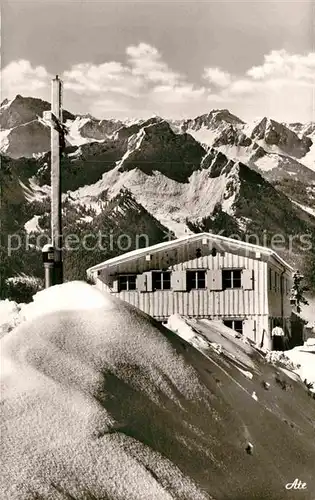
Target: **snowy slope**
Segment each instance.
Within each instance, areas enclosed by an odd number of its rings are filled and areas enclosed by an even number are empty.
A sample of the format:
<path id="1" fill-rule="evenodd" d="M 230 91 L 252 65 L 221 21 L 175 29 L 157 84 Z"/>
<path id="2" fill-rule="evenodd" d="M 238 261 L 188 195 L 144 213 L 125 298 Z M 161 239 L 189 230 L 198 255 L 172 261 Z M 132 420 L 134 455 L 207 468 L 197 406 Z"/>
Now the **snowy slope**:
<path id="1" fill-rule="evenodd" d="M 234 160 L 243 162 L 261 171 L 268 178 L 272 170 L 272 178 L 279 178 L 288 177 L 292 175 L 302 175 L 308 181 L 315 181 L 308 169 L 315 171 L 314 142 L 314 128 L 309 124 L 299 127 L 298 130 L 265 117 L 256 119 L 249 123 L 245 123 L 227 112 L 226 110 L 212 112 L 207 115 L 203 115 L 192 120 L 188 120 L 176 128 L 178 131 L 185 130 L 201 143 L 216 148 Z"/>
<path id="2" fill-rule="evenodd" d="M 315 218 L 315 209 L 309 207 L 304 205 L 300 204 L 293 200 L 291 200 L 294 204 L 298 206 L 303 210 L 311 215 L 313 215 Z"/>
<path id="3" fill-rule="evenodd" d="M 120 163 L 116 168 L 103 175 L 101 180 L 93 185 L 83 187 L 74 192 L 68 193 L 82 203 L 88 204 L 103 191 L 108 188 L 109 197 L 114 197 L 124 187 L 130 190 L 141 204 L 161 222 L 176 231 L 177 237 L 184 232 L 186 218 L 196 219 L 208 216 L 213 210 L 217 203 L 221 203 L 224 210 L 229 214 L 233 214 L 233 204 L 238 193 L 237 180 L 238 165 L 230 173 L 214 178 L 209 177 L 209 169 L 198 170 L 191 175 L 188 184 L 178 182 L 169 178 L 157 171 L 152 175 L 148 175 L 136 168 L 127 172 L 120 172 Z M 229 182 L 234 182 L 235 188 L 234 192 L 229 195 L 226 187 Z"/>
<path id="4" fill-rule="evenodd" d="M 27 233 L 36 232 L 39 230 L 39 226 L 38 221 L 40 216 L 36 215 L 34 215 L 33 218 L 28 221 L 24 224 L 24 227 L 27 232 Z"/>
<path id="5" fill-rule="evenodd" d="M 89 116 L 77 116 L 74 120 L 68 119 L 65 124 L 67 129 L 67 141 L 72 145 L 78 146 L 94 142 L 101 142 L 110 137 L 122 126 L 122 122 L 115 120 L 97 120 Z"/>
<path id="6" fill-rule="evenodd" d="M 9 136 L 12 129 L 8 129 L 6 130 L 0 130 L 0 152 L 4 154 L 8 149 L 10 144 L 9 141 Z"/>
<path id="7" fill-rule="evenodd" d="M 67 128 L 68 133 L 67 138 L 70 144 L 79 146 L 93 141 L 93 139 L 85 138 L 87 137 L 82 137 L 80 130 L 89 120 L 89 118 L 76 117 L 75 120 L 67 120 L 65 124 Z"/>
<path id="8" fill-rule="evenodd" d="M 178 315 L 173 315 L 168 320 L 167 327 L 174 331 L 182 338 L 198 349 L 209 351 L 210 348 L 219 353 L 225 352 L 228 357 L 232 355 L 238 364 L 238 368 L 242 374 L 251 380 L 257 374 L 255 364 L 251 359 L 247 357 L 252 350 L 245 338 L 240 341 L 236 336 L 236 332 L 224 326 L 221 321 L 201 320 L 193 320 L 182 317 Z M 310 339 L 302 346 L 298 346 L 290 350 L 279 352 L 267 351 L 267 360 L 273 363 L 278 362 L 285 367 L 298 375 L 301 382 L 310 384 L 314 384 L 312 391 L 315 392 L 315 343 L 315 339 Z"/>
<path id="9" fill-rule="evenodd" d="M 43 120 L 43 112 L 50 110 L 50 103 L 41 100 L 18 95 L 10 101 L 4 101 L 0 107 L 0 152 L 5 153 L 14 158 L 23 157 L 32 157 L 34 154 L 46 152 L 50 149 L 50 129 Z M 101 142 L 111 135 L 123 125 L 119 120 L 97 120 L 89 115 L 83 116 L 75 116 L 64 109 L 63 114 L 64 121 L 68 134 L 66 137 L 66 143 L 72 145 L 80 145 L 92 142 Z"/>
<path id="10" fill-rule="evenodd" d="M 25 323 L 2 339 L 2 380 L 5 390 L 3 395 L 2 426 L 2 466 L 0 489 L 2 499 L 25 499 L 30 493 L 50 498 L 86 498 L 90 495 L 96 498 L 173 500 L 171 499 L 204 500 L 209 497 L 204 493 L 169 460 L 136 438 L 130 437 L 122 431 L 129 415 L 125 414 L 121 402 L 106 403 L 107 395 L 120 396 L 111 385 L 116 379 L 121 390 L 135 396 L 134 404 L 138 404 L 136 393 L 141 393 L 151 408 L 169 402 L 180 409 L 180 400 L 193 400 L 204 392 L 195 373 L 180 357 L 165 338 L 144 318 L 137 318 L 139 330 L 126 337 L 121 326 L 134 321 L 132 311 L 119 312 L 115 303 L 87 285 L 71 283 L 42 293 L 39 318 L 31 323 Z M 78 325 L 68 330 L 67 322 L 72 318 Z M 138 376 L 131 368 L 138 365 Z M 50 326 L 42 329 L 46 320 Z M 118 314 L 113 316 L 115 308 Z"/>
<path id="11" fill-rule="evenodd" d="M 306 381 L 306 383 L 312 384 L 312 391 L 315 392 L 315 339 L 309 339 L 303 346 L 299 346 L 289 351 L 286 351 L 285 354 L 297 367 L 295 371 L 300 376 L 301 380 Z"/>
<path id="12" fill-rule="evenodd" d="M 197 142 L 188 136 L 181 135 L 177 136 L 172 132 L 168 124 L 162 121 L 150 121 L 128 138 L 128 144 L 125 153 L 115 167 L 104 174 L 100 180 L 93 184 L 85 186 L 69 193 L 71 197 L 82 203 L 89 204 L 103 192 L 107 191 L 109 198 L 116 196 L 123 188 L 129 189 L 140 203 L 161 222 L 165 224 L 179 236 L 186 232 L 186 218 L 197 219 L 209 216 L 219 202 L 222 206 L 223 210 L 232 215 L 234 202 L 239 193 L 238 164 L 229 164 L 228 159 L 213 150 L 206 151 L 199 146 Z"/>
<path id="13" fill-rule="evenodd" d="M 0 338 L 6 333 L 14 328 L 24 321 L 24 317 L 21 313 L 22 306 L 13 301 L 7 300 L 0 300 Z"/>
<path id="14" fill-rule="evenodd" d="M 188 133 L 201 143 L 207 146 L 212 146 L 217 137 L 224 131 L 226 127 L 233 125 L 236 129 L 241 129 L 244 122 L 234 115 L 230 113 L 227 109 L 214 109 L 208 113 L 192 119 L 183 120 L 179 122 L 170 122 L 176 132 L 181 133 L 185 132 Z"/>
<path id="15" fill-rule="evenodd" d="M 291 390 L 285 392 L 279 384 L 278 370 L 268 364 L 249 346 L 207 324 L 195 325 L 204 339 L 197 348 L 128 305 L 120 302 L 82 283 L 70 283 L 44 291 L 36 297 L 38 309 L 31 319 L 3 337 L 1 349 L 2 363 L 2 472 L 0 480 L 0 493 L 3 500 L 23 500 L 30 498 L 117 500 L 203 500 L 208 499 L 227 500 L 272 498 L 285 500 L 289 498 L 285 485 L 299 476 L 308 484 L 308 491 L 299 491 L 299 499 L 311 500 L 315 485 L 312 465 L 315 459 L 314 432 L 314 401 L 308 397 L 303 386 L 282 375 Z M 263 388 L 267 381 L 271 389 Z M 222 349 L 215 347 L 222 342 Z"/>

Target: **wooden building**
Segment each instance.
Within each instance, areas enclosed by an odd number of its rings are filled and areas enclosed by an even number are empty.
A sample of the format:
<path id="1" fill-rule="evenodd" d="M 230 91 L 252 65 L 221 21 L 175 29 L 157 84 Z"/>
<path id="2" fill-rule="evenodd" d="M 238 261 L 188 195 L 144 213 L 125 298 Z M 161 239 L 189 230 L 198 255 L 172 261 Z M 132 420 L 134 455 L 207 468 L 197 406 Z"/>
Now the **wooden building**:
<path id="1" fill-rule="evenodd" d="M 293 269 L 271 249 L 208 233 L 200 233 L 129 252 L 94 266 L 87 270 L 88 276 L 94 279 L 98 288 L 105 290 L 142 310 L 160 321 L 166 321 L 169 316 L 176 313 L 192 318 L 202 318 L 222 320 L 225 325 L 243 334 L 255 342 L 260 342 L 263 335 L 265 347 L 270 347 L 270 334 L 276 320 L 280 320 L 285 330 L 290 334 L 290 322 L 291 312 L 290 297 Z"/>

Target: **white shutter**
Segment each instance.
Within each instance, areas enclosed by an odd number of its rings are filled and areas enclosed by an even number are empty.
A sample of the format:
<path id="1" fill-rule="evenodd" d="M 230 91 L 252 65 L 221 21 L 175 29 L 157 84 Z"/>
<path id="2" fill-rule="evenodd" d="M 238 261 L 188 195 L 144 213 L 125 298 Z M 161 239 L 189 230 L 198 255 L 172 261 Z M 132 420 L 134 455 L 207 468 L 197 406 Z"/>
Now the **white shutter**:
<path id="1" fill-rule="evenodd" d="M 119 291 L 119 277 L 116 275 L 111 275 L 110 276 L 109 271 L 105 271 L 104 275 L 105 273 L 106 280 L 104 280 L 104 282 L 108 288 L 111 293 L 118 293 Z M 104 276 L 103 274 L 102 278 Z"/>
<path id="2" fill-rule="evenodd" d="M 151 271 L 149 272 L 144 273 L 146 280 L 146 290 L 147 292 L 151 292 L 153 290 L 152 285 L 152 273 Z"/>
<path id="3" fill-rule="evenodd" d="M 171 288 L 175 291 L 185 291 L 187 290 L 186 277 L 186 271 L 172 271 L 171 276 Z"/>
<path id="4" fill-rule="evenodd" d="M 103 270 L 98 271 L 98 277 L 103 283 L 107 284 L 112 281 L 112 279 L 109 273 L 109 270 L 105 268 L 101 269 Z"/>
<path id="5" fill-rule="evenodd" d="M 138 291 L 143 292 L 147 292 L 152 291 L 152 272 L 145 272 L 145 273 L 137 275 L 136 282 L 136 287 Z"/>
<path id="6" fill-rule="evenodd" d="M 218 269 L 220 270 L 208 270 L 207 273 L 207 288 L 210 290 L 222 290 L 222 270 Z"/>
<path id="7" fill-rule="evenodd" d="M 118 293 L 118 278 L 114 278 L 110 287 L 112 292 L 114 293 Z"/>
<path id="8" fill-rule="evenodd" d="M 141 292 L 145 292 L 146 290 L 146 278 L 145 274 L 138 274 L 136 278 L 136 286 L 137 290 Z"/>
<path id="9" fill-rule="evenodd" d="M 254 288 L 254 272 L 253 270 L 243 269 L 242 274 L 242 288 L 245 290 L 253 290 Z"/>
<path id="10" fill-rule="evenodd" d="M 257 339 L 256 326 L 256 321 L 251 319 L 246 319 L 243 324 L 243 335 L 251 340 L 255 342 L 258 340 L 262 340 L 261 339 Z"/>

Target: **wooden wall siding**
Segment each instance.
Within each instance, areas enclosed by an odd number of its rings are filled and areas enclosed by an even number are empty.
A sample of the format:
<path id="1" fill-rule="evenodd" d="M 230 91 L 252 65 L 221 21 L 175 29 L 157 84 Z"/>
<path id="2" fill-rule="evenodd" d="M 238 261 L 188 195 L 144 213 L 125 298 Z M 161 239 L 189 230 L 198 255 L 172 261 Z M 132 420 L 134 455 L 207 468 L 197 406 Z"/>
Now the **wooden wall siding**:
<path id="1" fill-rule="evenodd" d="M 243 332 L 245 336 L 255 342 L 260 343 L 262 339 L 263 331 L 265 329 L 264 341 L 264 345 L 269 347 L 270 343 L 270 337 L 268 315 L 252 315 L 245 319 L 243 326 Z"/>
<path id="2" fill-rule="evenodd" d="M 140 273 L 154 269 L 180 268 L 178 263 L 181 262 L 191 263 L 191 267 L 206 267 L 208 263 L 208 258 L 212 261 L 221 262 L 221 257 L 220 252 L 222 249 L 214 243 L 208 242 L 204 245 L 201 241 L 197 242 L 193 242 L 189 241 L 183 244 L 179 247 L 158 252 L 151 254 L 151 261 L 147 261 L 144 256 L 124 262 L 113 264 L 111 268 L 113 273 L 122 273 L 127 272 L 136 273 Z M 250 260 L 255 259 L 256 251 L 240 248 L 231 252 L 225 250 L 225 262 L 228 267 L 228 261 L 233 255 L 249 259 Z M 198 259 L 194 258 L 197 248 L 201 250 L 203 257 Z M 217 248 L 218 252 L 217 257 L 213 257 L 210 255 L 212 248 Z M 261 260 L 267 261 L 266 255 L 261 255 Z M 148 247 L 148 256 L 151 250 Z M 205 266 L 201 263 L 207 264 Z"/>
<path id="3" fill-rule="evenodd" d="M 243 331 L 246 336 L 256 342 L 261 342 L 263 331 L 265 329 L 264 346 L 271 347 L 271 340 L 268 314 L 247 314 L 238 310 L 230 314 L 226 313 L 222 305 L 220 307 L 220 292 L 203 293 L 205 300 L 200 300 L 200 292 L 194 291 L 187 293 L 164 291 L 141 293 L 135 291 L 129 292 L 124 291 L 114 295 L 144 311 L 148 314 L 155 317 L 158 321 L 167 321 L 168 317 L 174 313 L 178 313 L 185 316 L 197 317 L 217 320 L 221 320 L 231 318 L 235 319 L 239 318 L 244 320 Z M 98 278 L 97 285 L 102 291 L 109 291 L 108 287 Z M 212 303 L 215 307 L 213 311 L 208 310 Z"/>
<path id="4" fill-rule="evenodd" d="M 164 321 L 172 314 L 176 313 L 186 316 L 204 318 L 221 319 L 236 318 L 245 319 L 244 326 L 244 333 L 253 340 L 260 341 L 264 329 L 266 330 L 265 345 L 270 343 L 270 332 L 269 317 L 281 317 L 281 294 L 269 289 L 269 268 L 281 274 L 282 266 L 273 259 L 267 259 L 263 254 L 260 259 L 255 252 L 251 252 L 250 257 L 240 253 L 224 252 L 219 251 L 214 258 L 211 254 L 211 245 L 203 245 L 200 241 L 194 243 L 151 255 L 151 260 L 147 260 L 143 257 L 113 266 L 96 280 L 99 288 L 113 292 L 112 284 L 117 274 L 130 273 L 141 273 L 154 270 L 168 270 L 180 272 L 191 269 L 199 269 L 214 270 L 228 268 L 248 269 L 254 271 L 254 290 L 233 289 L 222 291 L 201 290 L 183 291 L 157 291 L 153 292 L 125 291 L 113 294 L 159 320 Z M 290 294 L 285 294 L 284 299 L 284 316 L 289 318 L 291 313 Z M 201 249 L 203 257 L 195 258 L 197 248 Z M 284 276 L 291 282 L 291 275 L 288 270 Z M 256 333 L 253 333 L 253 321 L 256 321 Z M 112 275 L 108 280 L 108 271 Z"/>
<path id="5" fill-rule="evenodd" d="M 147 313 L 155 317 L 163 318 L 175 313 L 191 316 L 206 317 L 210 315 L 219 317 L 226 316 L 239 316 L 263 314 L 268 314 L 268 302 L 267 291 L 265 286 L 267 266 L 265 262 L 238 255 L 227 253 L 223 255 L 217 254 L 214 258 L 210 255 L 185 261 L 185 246 L 178 250 L 180 262 L 166 268 L 175 271 L 182 271 L 192 269 L 207 269 L 212 270 L 228 268 L 244 268 L 254 271 L 254 290 L 232 289 L 223 291 L 193 290 L 189 292 L 165 291 L 143 292 L 135 291 L 115 293 L 117 296 L 143 310 Z M 162 269 L 164 264 L 159 257 L 158 253 L 149 264 L 150 269 Z M 134 272 L 129 263 L 119 265 L 118 273 Z"/>
<path id="6" fill-rule="evenodd" d="M 268 298 L 268 305 L 269 315 L 272 317 L 278 318 L 282 316 L 281 295 L 281 290 L 278 286 L 277 290 L 275 287 L 275 272 L 280 276 L 283 269 L 279 267 L 272 263 L 268 263 L 268 267 L 267 274 L 268 278 L 267 282 Z M 283 298 L 283 316 L 287 318 L 291 316 L 292 307 L 290 303 L 290 290 L 293 283 L 291 274 L 287 270 L 282 277 L 287 281 L 287 287 L 284 281 Z M 270 284 L 270 269 L 271 271 L 271 287 Z M 279 283 L 279 277 L 278 280 Z"/>

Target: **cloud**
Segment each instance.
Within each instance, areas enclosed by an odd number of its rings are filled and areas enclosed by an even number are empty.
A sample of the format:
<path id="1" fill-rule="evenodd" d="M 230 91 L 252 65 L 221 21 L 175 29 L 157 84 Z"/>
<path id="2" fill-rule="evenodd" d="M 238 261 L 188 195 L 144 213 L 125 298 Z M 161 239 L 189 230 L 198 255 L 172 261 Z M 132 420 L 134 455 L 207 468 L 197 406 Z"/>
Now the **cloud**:
<path id="1" fill-rule="evenodd" d="M 249 79 L 235 79 L 230 85 L 228 91 L 229 95 L 236 95 L 251 94 L 256 91 L 258 86 L 256 83 Z"/>
<path id="2" fill-rule="evenodd" d="M 162 56 L 157 49 L 145 43 L 140 43 L 139 45 L 127 47 L 126 52 L 132 73 L 137 76 L 140 76 L 149 82 L 174 85 L 182 79 L 182 76 L 178 73 L 170 69 L 166 63 L 162 60 Z"/>
<path id="3" fill-rule="evenodd" d="M 140 97 L 140 93 L 155 85 L 170 85 L 174 86 L 184 79 L 179 73 L 172 71 L 162 59 L 161 55 L 156 48 L 144 43 L 134 46 L 130 46 L 126 48 L 127 63 L 123 64 L 119 62 L 112 61 L 97 65 L 89 63 L 83 63 L 75 65 L 69 70 L 64 72 L 65 87 L 79 93 L 92 92 L 90 93 L 108 92 L 125 95 L 132 97 Z"/>
<path id="4" fill-rule="evenodd" d="M 222 105 L 231 109 L 245 119 L 250 120 L 256 116 L 265 115 L 270 116 L 279 121 L 307 121 L 314 120 L 313 107 L 313 94 L 315 82 L 315 53 L 311 52 L 307 54 L 296 54 L 290 53 L 284 50 L 274 50 L 265 55 L 261 64 L 253 66 L 240 75 L 232 75 L 217 68 L 205 68 L 203 76 L 207 78 L 210 83 L 216 80 L 217 86 L 216 96 L 210 96 L 209 101 L 213 102 L 218 101 L 218 97 L 222 99 Z M 229 76 L 224 79 L 224 72 Z"/>
<path id="5" fill-rule="evenodd" d="M 3 96 L 4 95 L 11 98 L 18 94 L 31 95 L 46 87 L 48 82 L 51 77 L 43 66 L 32 67 L 31 63 L 26 60 L 19 60 L 17 61 L 13 61 L 6 66 L 1 72 L 1 82 Z"/>
<path id="6" fill-rule="evenodd" d="M 88 92 L 95 95 L 98 103 L 98 109 L 105 112 L 111 110 L 120 115 L 143 113 L 144 107 L 146 111 L 145 116 L 154 113 L 168 115 L 172 113 L 179 114 L 191 106 L 192 102 L 202 105 L 206 102 L 207 89 L 203 86 L 190 83 L 185 75 L 173 70 L 163 59 L 161 53 L 154 47 L 145 43 L 140 43 L 136 45 L 127 46 L 126 51 L 126 63 L 111 62 L 95 65 L 89 63 L 77 64 L 63 74 L 63 78 L 65 82 L 65 89 L 84 95 Z M 97 108 L 94 101 L 93 109 Z"/>
<path id="7" fill-rule="evenodd" d="M 295 80 L 308 82 L 314 84 L 315 78 L 315 53 L 310 53 L 306 55 L 295 54 L 291 54 L 284 50 L 275 50 L 264 56 L 264 61 L 262 65 L 258 66 L 254 66 L 247 71 L 247 75 L 255 81 L 261 81 L 273 79 Z"/>
<path id="8" fill-rule="evenodd" d="M 203 76 L 210 82 L 214 83 L 221 88 L 220 95 L 226 99 L 241 96 L 251 96 L 256 93 L 260 94 L 277 95 L 280 91 L 289 92 L 290 96 L 293 88 L 299 91 L 304 87 L 314 87 L 315 81 L 315 53 L 310 53 L 306 55 L 291 54 L 284 50 L 274 50 L 264 56 L 263 64 L 249 68 L 244 75 L 236 76 L 223 71 L 218 68 L 205 68 Z"/>
<path id="9" fill-rule="evenodd" d="M 181 118 L 206 113 L 213 107 L 227 107 L 244 119 L 250 119 L 257 115 L 268 114 L 276 119 L 298 121 L 315 119 L 312 113 L 313 92 L 315 79 L 315 53 L 303 54 L 295 54 L 282 50 L 274 50 L 265 55 L 261 61 L 240 74 L 233 74 L 224 68 L 206 66 L 201 75 L 195 75 L 193 80 L 186 75 L 171 68 L 157 48 L 144 42 L 126 47 L 124 61 L 105 61 L 100 64 L 85 62 L 73 65 L 63 73 L 65 106 L 75 112 L 85 113 L 89 112 L 99 117 L 113 116 L 118 118 L 131 117 L 145 117 L 155 114 L 167 117 Z M 28 60 L 12 61 L 3 69 L 1 78 L 4 97 L 12 97 L 17 94 L 31 95 L 49 99 L 51 74 L 42 66 L 33 67 Z M 199 76 L 203 78 L 204 84 L 199 82 Z"/>
<path id="10" fill-rule="evenodd" d="M 117 112 L 121 105 L 117 100 L 123 101 L 127 113 L 129 109 L 125 97 L 132 99 L 129 103 L 130 107 L 141 104 L 133 101 L 137 99 L 142 100 L 142 108 L 145 101 L 150 106 L 150 101 L 154 102 L 154 94 L 158 93 L 169 102 L 172 94 L 177 103 L 185 92 L 185 88 L 191 89 L 194 96 L 194 91 L 185 80 L 185 76 L 174 71 L 163 61 L 162 56 L 156 48 L 146 43 L 140 43 L 136 45 L 132 45 L 126 48 L 126 64 L 114 61 L 96 65 L 84 63 L 75 65 L 69 70 L 64 72 L 63 77 L 65 81 L 65 89 L 71 90 L 79 94 L 94 93 L 102 104 L 100 108 L 105 109 L 104 103 L 109 102 L 114 104 L 116 99 Z M 188 90 L 185 95 L 189 99 Z M 166 98 L 170 91 L 170 99 Z"/>
<path id="11" fill-rule="evenodd" d="M 64 72 L 63 77 L 65 84 L 65 89 L 69 89 L 79 93 L 93 93 L 97 94 L 101 92 L 110 92 L 137 97 L 144 83 L 142 79 L 132 74 L 132 70 L 118 62 L 113 61 L 98 65 L 94 65 L 90 63 L 83 63 L 75 65 L 69 70 Z"/>
<path id="12" fill-rule="evenodd" d="M 204 69 L 203 78 L 209 82 L 210 84 L 214 84 L 215 86 L 224 88 L 229 86 L 231 82 L 231 76 L 229 72 L 224 71 L 219 68 L 215 67 L 216 68 L 209 67 Z"/>
<path id="13" fill-rule="evenodd" d="M 207 91 L 205 87 L 195 87 L 191 84 L 181 84 L 176 86 L 169 85 L 165 85 L 157 86 L 153 88 L 153 92 L 158 95 L 159 98 L 171 103 L 174 102 L 189 102 L 197 100 L 206 96 Z"/>

